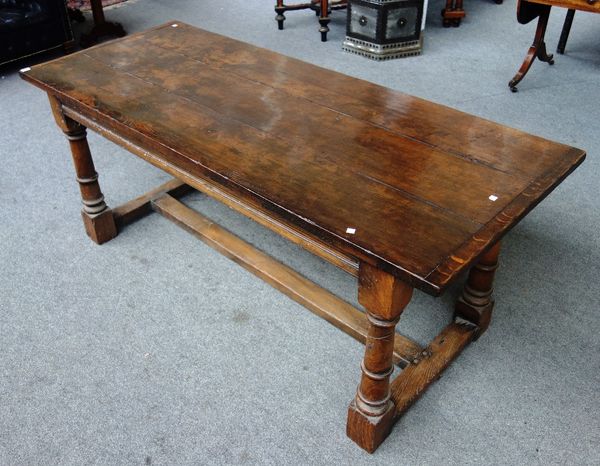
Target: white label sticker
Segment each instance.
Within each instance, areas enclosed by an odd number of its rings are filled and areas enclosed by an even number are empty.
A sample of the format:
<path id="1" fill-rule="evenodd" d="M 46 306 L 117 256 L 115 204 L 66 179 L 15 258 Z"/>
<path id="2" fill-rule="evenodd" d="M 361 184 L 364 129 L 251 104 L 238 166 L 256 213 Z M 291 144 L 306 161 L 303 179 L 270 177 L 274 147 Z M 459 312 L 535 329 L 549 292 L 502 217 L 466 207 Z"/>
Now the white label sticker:
<path id="1" fill-rule="evenodd" d="M 356 230 L 355 228 L 350 228 L 350 227 L 346 229 L 346 233 L 349 234 L 355 234 Z"/>
<path id="2" fill-rule="evenodd" d="M 490 195 L 489 197 L 489 201 L 490 200 L 494 202 L 499 198 L 495 195 Z"/>
<path id="3" fill-rule="evenodd" d="M 19 71 L 23 73 L 30 71 L 31 69 L 30 67 L 26 67 L 22 69 Z"/>

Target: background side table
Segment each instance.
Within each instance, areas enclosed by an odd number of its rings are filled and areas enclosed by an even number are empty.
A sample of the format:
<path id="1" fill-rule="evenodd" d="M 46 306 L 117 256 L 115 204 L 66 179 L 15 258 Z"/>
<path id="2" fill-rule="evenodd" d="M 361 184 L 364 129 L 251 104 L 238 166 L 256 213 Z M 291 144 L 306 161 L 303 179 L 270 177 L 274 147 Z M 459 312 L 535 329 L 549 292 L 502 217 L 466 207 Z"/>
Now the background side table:
<path id="1" fill-rule="evenodd" d="M 82 34 L 80 41 L 80 45 L 83 47 L 88 47 L 93 45 L 98 42 L 100 38 L 110 36 L 122 37 L 127 34 L 120 23 L 106 21 L 101 0 L 91 0 L 91 3 L 94 25 L 88 34 Z"/>

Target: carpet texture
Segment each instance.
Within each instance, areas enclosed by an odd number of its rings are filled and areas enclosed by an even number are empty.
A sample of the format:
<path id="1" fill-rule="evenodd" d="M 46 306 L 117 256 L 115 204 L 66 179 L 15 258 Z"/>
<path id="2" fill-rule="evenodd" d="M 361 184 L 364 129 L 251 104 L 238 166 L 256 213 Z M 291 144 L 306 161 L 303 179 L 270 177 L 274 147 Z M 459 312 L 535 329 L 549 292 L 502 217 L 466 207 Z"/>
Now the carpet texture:
<path id="1" fill-rule="evenodd" d="M 496 285 L 496 308 L 490 330 L 464 353 L 396 425 L 386 442 L 371 457 L 345 437 L 346 410 L 358 384 L 362 346 L 159 216 L 153 215 L 131 226 L 111 242 L 99 247 L 89 241 L 81 226 L 79 197 L 66 141 L 53 122 L 45 94 L 19 79 L 16 67 L 0 69 L 0 465 L 237 464 L 599 464 L 600 426 L 600 303 L 597 284 L 600 273 L 600 191 L 600 134 L 597 129 L 600 52 L 598 16 L 577 12 L 567 49 L 553 67 L 536 62 L 515 95 L 507 87 L 533 38 L 535 24 L 517 25 L 514 0 L 498 5 L 488 0 L 466 1 L 468 15 L 460 28 L 441 28 L 441 0 L 430 1 L 423 56 L 377 63 L 341 51 L 345 21 L 344 13 L 334 14 L 328 43 L 320 43 L 316 18 L 311 12 L 288 12 L 285 31 L 277 31 L 272 2 L 265 0 L 148 0 L 112 10 L 109 20 L 121 22 L 130 34 L 175 19 L 588 150 L 588 160 L 511 232 L 505 240 Z M 356 280 L 199 194 L 186 202 L 350 301 L 356 302 Z M 108 205 L 117 206 L 168 179 L 165 175 L 93 133 L 89 139 Z M 449 320 L 458 285 L 438 300 L 417 292 L 398 329 L 425 344 Z M 547 35 L 550 50 L 556 47 L 565 10 L 553 10 Z"/>

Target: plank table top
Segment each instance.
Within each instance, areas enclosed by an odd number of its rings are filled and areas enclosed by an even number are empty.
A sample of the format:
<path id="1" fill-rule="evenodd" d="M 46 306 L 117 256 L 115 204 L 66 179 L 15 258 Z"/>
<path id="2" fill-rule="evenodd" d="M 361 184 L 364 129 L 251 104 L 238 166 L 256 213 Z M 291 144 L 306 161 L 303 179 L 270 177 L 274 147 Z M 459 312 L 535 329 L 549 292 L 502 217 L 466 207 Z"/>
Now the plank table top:
<path id="1" fill-rule="evenodd" d="M 22 77 L 58 98 L 62 103 L 143 148 L 152 149 L 165 163 L 196 178 L 210 180 L 253 202 L 344 253 L 375 266 L 430 294 L 438 295 L 467 267 L 505 234 L 583 161 L 585 152 L 411 96 L 178 22 L 171 22 L 153 29 L 73 54 L 22 72 Z"/>

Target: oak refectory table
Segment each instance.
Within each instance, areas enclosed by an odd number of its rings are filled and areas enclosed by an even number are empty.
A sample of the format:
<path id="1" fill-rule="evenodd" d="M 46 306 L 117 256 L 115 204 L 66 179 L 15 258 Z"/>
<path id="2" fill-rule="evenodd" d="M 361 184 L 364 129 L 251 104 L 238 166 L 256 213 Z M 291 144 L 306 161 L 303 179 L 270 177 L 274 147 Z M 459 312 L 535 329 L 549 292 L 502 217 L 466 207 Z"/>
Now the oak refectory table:
<path id="1" fill-rule="evenodd" d="M 395 420 L 411 405 L 465 347 L 487 329 L 493 308 L 492 283 L 498 260 L 499 240 L 583 161 L 585 152 L 507 127 L 178 22 L 171 23 L 21 71 L 22 78 L 46 91 L 57 123 L 68 137 L 83 202 L 82 218 L 88 235 L 98 244 L 110 240 L 125 225 L 150 212 L 159 212 L 347 333 L 365 343 L 359 388 L 348 409 L 347 434 L 370 453 L 386 438 Z M 360 311 L 186 206 L 178 199 L 192 188 L 220 201 L 358 277 L 358 299 L 367 312 Z M 110 210 L 104 201 L 86 138 L 87 127 L 175 177 L 172 181 L 120 207 Z M 438 297 L 467 269 L 470 275 L 455 308 L 455 319 L 425 348 L 394 330 L 415 288 Z M 394 362 L 404 369 L 390 382 Z"/>

